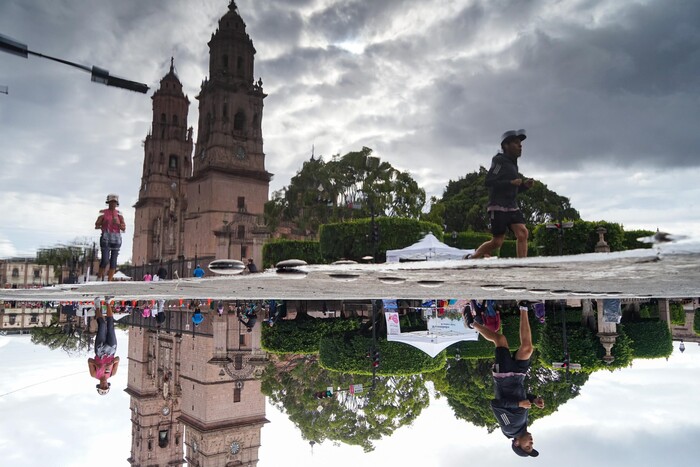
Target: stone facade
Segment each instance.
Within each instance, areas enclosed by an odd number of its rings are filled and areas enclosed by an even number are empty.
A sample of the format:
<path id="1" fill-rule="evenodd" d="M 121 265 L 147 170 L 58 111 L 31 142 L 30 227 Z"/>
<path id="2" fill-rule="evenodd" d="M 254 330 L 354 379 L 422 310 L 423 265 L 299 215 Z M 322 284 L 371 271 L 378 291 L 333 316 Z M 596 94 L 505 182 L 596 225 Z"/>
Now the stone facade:
<path id="1" fill-rule="evenodd" d="M 186 309 L 170 308 L 165 312 L 170 315 L 166 325 L 161 330 L 142 326 L 146 323 L 136 320 L 129 330 L 128 385 L 126 391 L 131 397 L 132 445 L 130 464 L 135 466 L 158 465 L 180 465 L 184 462 L 194 466 L 257 465 L 262 426 L 267 422 L 265 415 L 265 398 L 261 391 L 259 378 L 266 360 L 265 354 L 260 348 L 260 326 L 256 326 L 249 334 L 239 321 L 235 313 L 225 313 L 221 316 L 211 311 L 204 311 L 205 321 L 194 332 L 190 327 L 191 311 Z"/>
<path id="2" fill-rule="evenodd" d="M 254 81 L 254 61 L 255 49 L 235 4 L 231 2 L 229 10 L 221 19 L 210 41 L 209 77 L 204 79 L 198 96 L 199 114 L 196 145 L 192 156 L 192 129 L 186 129 L 189 100 L 182 92 L 182 85 L 175 73 L 173 64 L 153 96 L 153 123 L 144 145 L 145 151 L 142 181 L 136 208 L 132 260 L 135 266 L 186 259 L 219 258 L 241 259 L 251 257 L 261 265 L 263 243 L 269 236 L 263 222 L 264 205 L 268 200 L 270 174 L 266 170 L 261 126 L 264 94 L 261 80 Z"/>
<path id="3" fill-rule="evenodd" d="M 57 284 L 58 282 L 55 275 L 54 266 L 45 265 L 36 263 L 34 258 L 12 258 L 8 259 L 0 260 L 0 282 L 3 288 L 11 288 L 16 289 L 40 287 Z"/>

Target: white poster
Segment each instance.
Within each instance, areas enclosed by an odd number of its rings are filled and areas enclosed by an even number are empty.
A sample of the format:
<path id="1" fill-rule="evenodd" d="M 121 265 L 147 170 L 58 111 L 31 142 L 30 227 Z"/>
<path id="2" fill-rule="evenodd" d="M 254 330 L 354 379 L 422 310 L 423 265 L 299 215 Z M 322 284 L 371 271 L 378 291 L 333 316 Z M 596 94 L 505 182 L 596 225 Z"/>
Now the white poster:
<path id="1" fill-rule="evenodd" d="M 399 321 L 399 316 L 398 312 L 391 312 L 385 311 L 385 317 L 387 325 L 387 335 L 397 335 L 401 333 Z"/>

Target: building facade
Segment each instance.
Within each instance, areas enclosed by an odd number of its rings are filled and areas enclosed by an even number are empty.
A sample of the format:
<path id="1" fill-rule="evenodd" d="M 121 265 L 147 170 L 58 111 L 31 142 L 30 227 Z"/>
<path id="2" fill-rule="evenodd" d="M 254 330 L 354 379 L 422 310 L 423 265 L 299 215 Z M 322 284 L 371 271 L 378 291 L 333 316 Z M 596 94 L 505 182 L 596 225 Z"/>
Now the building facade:
<path id="1" fill-rule="evenodd" d="M 170 308 L 167 312 L 167 321 L 158 329 L 150 322 L 133 315 L 129 332 L 128 383 L 126 391 L 131 397 L 132 446 L 129 464 L 135 466 L 166 465 L 218 466 L 235 465 L 255 466 L 258 462 L 258 453 L 261 442 L 261 428 L 268 422 L 265 416 L 265 397 L 262 393 L 260 379 L 267 357 L 260 347 L 260 326 L 256 326 L 251 333 L 239 322 L 235 313 L 224 313 L 221 317 L 214 311 L 207 313 L 204 322 L 195 329 L 191 328 L 191 310 Z"/>
<path id="2" fill-rule="evenodd" d="M 272 175 L 266 171 L 262 132 L 263 91 L 262 80 L 254 81 L 254 57 L 256 50 L 233 0 L 209 42 L 209 76 L 203 80 L 197 99 L 199 103 L 199 117 L 195 145 L 192 128 L 187 128 L 189 101 L 175 72 L 173 63 L 153 96 L 153 118 L 151 128 L 144 143 L 144 165 L 135 219 L 132 259 L 135 266 L 185 260 L 193 267 L 190 260 L 233 259 L 253 258 L 259 265 L 262 259 L 262 244 L 269 236 L 263 222 L 264 204 L 268 201 L 269 185 Z"/>

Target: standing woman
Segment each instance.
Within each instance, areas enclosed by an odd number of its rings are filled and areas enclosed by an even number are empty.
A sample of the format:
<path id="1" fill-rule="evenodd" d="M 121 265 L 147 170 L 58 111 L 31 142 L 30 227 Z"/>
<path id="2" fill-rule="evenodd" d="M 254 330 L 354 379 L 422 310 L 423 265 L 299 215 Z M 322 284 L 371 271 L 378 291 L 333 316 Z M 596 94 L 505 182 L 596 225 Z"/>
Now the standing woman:
<path id="1" fill-rule="evenodd" d="M 105 269 L 109 264 L 108 279 L 111 282 L 117 267 L 117 259 L 121 245 L 121 232 L 125 232 L 126 226 L 123 216 L 117 208 L 119 205 L 119 196 L 114 194 L 109 194 L 106 199 L 107 209 L 101 210 L 99 215 L 95 223 L 95 229 L 101 230 L 102 233 L 100 238 L 101 258 L 98 274 L 98 280 L 104 280 L 104 275 Z"/>
<path id="2" fill-rule="evenodd" d="M 111 301 L 112 297 L 104 297 L 106 316 L 106 320 L 103 314 L 103 310 L 101 297 L 95 298 L 95 314 L 98 325 L 98 329 L 95 341 L 95 357 L 88 359 L 89 372 L 92 377 L 98 379 L 97 392 L 101 395 L 105 395 L 109 392 L 111 384 L 107 380 L 116 374 L 120 360 L 118 356 L 115 356 L 117 348 L 117 341 L 114 326 L 113 310 Z"/>

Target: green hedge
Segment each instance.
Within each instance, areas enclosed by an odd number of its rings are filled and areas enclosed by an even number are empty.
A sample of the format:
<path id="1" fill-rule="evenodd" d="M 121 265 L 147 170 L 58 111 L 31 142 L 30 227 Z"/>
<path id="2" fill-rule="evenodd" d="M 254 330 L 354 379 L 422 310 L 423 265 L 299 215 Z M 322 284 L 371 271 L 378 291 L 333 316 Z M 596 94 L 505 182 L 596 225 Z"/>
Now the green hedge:
<path id="1" fill-rule="evenodd" d="M 288 259 L 298 259 L 303 260 L 310 264 L 318 264 L 324 262 L 321 253 L 319 241 L 283 240 L 274 240 L 263 245 L 263 264 L 273 266 L 280 261 Z"/>
<path id="2" fill-rule="evenodd" d="M 365 375 L 372 375 L 372 361 L 367 355 L 372 343 L 372 338 L 356 335 L 341 336 L 336 335 L 334 336 L 326 336 L 321 339 L 319 358 L 320 365 L 329 370 L 345 373 Z M 415 347 L 402 343 L 379 340 L 377 344 L 380 354 L 380 364 L 375 371 L 380 375 L 410 375 L 433 372 L 444 368 L 446 360 L 444 351 L 433 358 Z"/>
<path id="3" fill-rule="evenodd" d="M 694 330 L 696 334 L 700 335 L 700 308 L 699 308 L 694 311 Z"/>
<path id="4" fill-rule="evenodd" d="M 261 343 L 263 349 L 271 353 L 284 354 L 290 353 L 295 354 L 311 354 L 318 353 L 321 338 L 326 335 L 345 332 L 358 329 L 360 325 L 360 319 L 328 318 L 315 318 L 308 317 L 301 319 L 279 321 L 272 327 L 263 325 Z"/>
<path id="5" fill-rule="evenodd" d="M 607 231 L 604 238 L 610 247 L 611 251 L 621 251 L 625 249 L 625 239 L 622 227 L 620 224 L 603 221 L 594 222 L 578 220 L 574 222 L 573 228 L 568 229 L 564 229 L 563 242 L 563 254 L 568 255 L 594 252 L 595 246 L 599 239 L 599 235 L 595 232 L 598 227 L 604 227 Z M 558 240 L 559 235 L 557 231 L 552 229 L 548 229 L 543 224 L 535 227 L 532 237 L 535 244 L 542 247 L 540 254 L 546 256 L 559 255 Z"/>
<path id="6" fill-rule="evenodd" d="M 612 354 L 616 359 L 608 366 L 601 358 L 605 353 L 597 335 L 581 324 L 567 323 L 567 339 L 571 363 L 578 363 L 582 365 L 582 371 L 589 373 L 602 369 L 614 369 L 628 366 L 631 362 L 632 350 L 632 340 L 627 336 L 622 327 L 618 327 L 618 337 L 612 349 Z M 548 320 L 543 329 L 539 346 L 541 363 L 548 367 L 555 361 L 562 361 L 563 355 L 563 340 L 561 323 L 553 323 Z"/>
<path id="7" fill-rule="evenodd" d="M 670 309 L 671 323 L 675 325 L 685 325 L 685 311 L 681 303 L 670 303 Z"/>
<path id="8" fill-rule="evenodd" d="M 624 248 L 628 250 L 634 249 L 651 248 L 653 244 L 649 243 L 643 243 L 638 241 L 637 238 L 652 236 L 655 232 L 648 230 L 632 230 L 628 231 L 624 231 Z"/>
<path id="9" fill-rule="evenodd" d="M 371 219 L 358 219 L 345 222 L 320 225 L 319 237 L 321 253 L 325 261 L 332 262 L 341 259 L 349 259 L 358 261 L 366 255 L 373 255 Z M 377 217 L 375 221 L 379 234 L 379 240 L 377 246 L 377 256 L 374 262 L 385 262 L 387 250 L 404 248 L 423 238 L 428 232 L 432 232 L 438 239 L 442 239 L 442 227 L 436 224 L 407 218 Z"/>
<path id="10" fill-rule="evenodd" d="M 643 320 L 639 322 L 629 323 L 623 325 L 626 333 L 632 339 L 633 357 L 646 359 L 657 358 L 662 358 L 670 356 L 673 350 L 671 333 L 666 322 L 654 319 L 652 320 Z"/>

